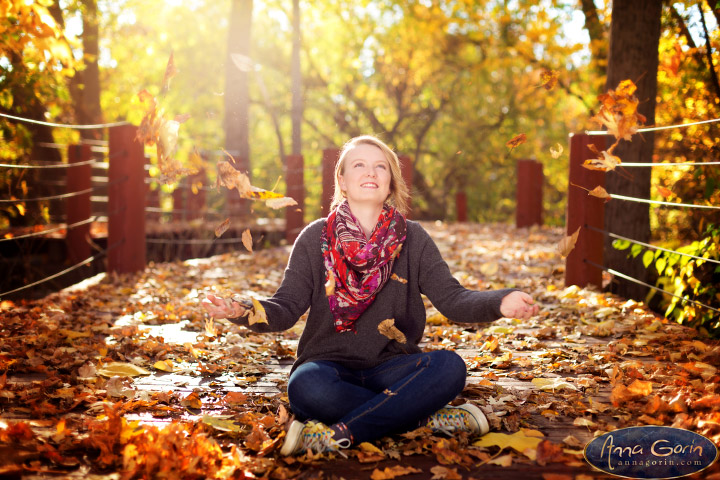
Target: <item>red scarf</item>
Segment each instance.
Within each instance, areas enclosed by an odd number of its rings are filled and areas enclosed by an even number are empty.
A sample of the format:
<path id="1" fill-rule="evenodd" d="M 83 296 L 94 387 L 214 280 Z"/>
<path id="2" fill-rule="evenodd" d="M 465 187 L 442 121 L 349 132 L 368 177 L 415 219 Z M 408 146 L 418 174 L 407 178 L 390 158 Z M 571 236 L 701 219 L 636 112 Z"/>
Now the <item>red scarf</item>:
<path id="1" fill-rule="evenodd" d="M 335 322 L 336 332 L 355 331 L 354 323 L 372 303 L 378 293 L 390 277 L 393 264 L 406 238 L 406 221 L 404 216 L 392 207 L 385 206 L 369 239 L 367 239 L 359 222 L 353 215 L 346 200 L 329 214 L 321 238 L 321 246 L 326 272 L 326 292 Z"/>

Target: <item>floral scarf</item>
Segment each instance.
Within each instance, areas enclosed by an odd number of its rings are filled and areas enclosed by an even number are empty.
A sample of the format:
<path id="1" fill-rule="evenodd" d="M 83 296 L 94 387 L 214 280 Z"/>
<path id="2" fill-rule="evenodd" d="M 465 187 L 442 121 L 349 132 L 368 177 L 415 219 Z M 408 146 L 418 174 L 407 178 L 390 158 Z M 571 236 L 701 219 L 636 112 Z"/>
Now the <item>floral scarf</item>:
<path id="1" fill-rule="evenodd" d="M 390 277 L 393 264 L 406 238 L 406 221 L 404 216 L 392 207 L 385 206 L 369 239 L 367 239 L 358 220 L 352 214 L 346 200 L 329 214 L 322 233 L 321 246 L 326 272 L 326 292 L 337 332 L 355 331 L 354 322 L 372 303 L 378 293 Z"/>

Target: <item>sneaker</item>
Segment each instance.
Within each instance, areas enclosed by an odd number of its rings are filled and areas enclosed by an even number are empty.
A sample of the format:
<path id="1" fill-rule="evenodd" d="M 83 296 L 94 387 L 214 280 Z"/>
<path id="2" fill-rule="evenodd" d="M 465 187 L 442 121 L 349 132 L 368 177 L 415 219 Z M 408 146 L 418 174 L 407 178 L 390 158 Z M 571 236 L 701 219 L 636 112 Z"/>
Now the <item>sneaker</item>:
<path id="1" fill-rule="evenodd" d="M 489 432 L 489 425 L 485 416 L 477 406 L 469 403 L 458 406 L 447 406 L 439 410 L 428 418 L 427 426 L 436 431 L 442 432 L 450 435 L 459 431 L 465 431 L 475 435 L 483 435 Z"/>
<path id="2" fill-rule="evenodd" d="M 351 440 L 347 438 L 342 438 L 338 440 L 333 438 L 335 432 L 329 427 L 319 422 L 309 421 L 305 423 L 298 421 L 293 421 L 290 426 L 287 432 L 285 441 L 280 451 L 281 455 L 287 456 L 302 453 L 308 450 L 318 453 L 339 451 L 340 448 L 348 448 L 351 444 Z"/>

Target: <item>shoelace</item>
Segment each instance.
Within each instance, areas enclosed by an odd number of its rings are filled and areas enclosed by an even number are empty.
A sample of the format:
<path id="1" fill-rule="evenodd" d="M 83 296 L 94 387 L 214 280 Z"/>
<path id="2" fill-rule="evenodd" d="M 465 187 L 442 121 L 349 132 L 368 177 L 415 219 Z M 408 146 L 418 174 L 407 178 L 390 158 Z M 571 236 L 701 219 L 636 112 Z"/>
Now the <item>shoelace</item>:
<path id="1" fill-rule="evenodd" d="M 459 410 L 456 412 L 450 412 L 444 409 L 431 416 L 428 426 L 433 429 L 443 432 L 447 434 L 451 434 L 459 430 L 468 431 L 470 430 L 468 422 L 466 418 L 466 412 Z"/>
<path id="2" fill-rule="evenodd" d="M 333 439 L 333 430 L 319 423 L 308 422 L 303 432 L 303 450 L 311 450 L 316 453 L 321 453 L 327 451 L 339 451 L 340 448 L 348 448 L 351 443 L 350 439 L 344 438 L 339 440 Z"/>

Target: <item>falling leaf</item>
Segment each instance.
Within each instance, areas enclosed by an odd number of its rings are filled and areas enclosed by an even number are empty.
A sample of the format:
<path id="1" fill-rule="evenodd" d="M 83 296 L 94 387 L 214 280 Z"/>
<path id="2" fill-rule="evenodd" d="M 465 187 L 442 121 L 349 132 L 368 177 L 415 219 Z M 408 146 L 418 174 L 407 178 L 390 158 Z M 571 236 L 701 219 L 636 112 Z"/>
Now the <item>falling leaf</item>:
<path id="1" fill-rule="evenodd" d="M 161 360 L 154 363 L 153 366 L 155 369 L 166 372 L 173 372 L 174 368 L 172 362 L 169 360 Z"/>
<path id="2" fill-rule="evenodd" d="M 171 79 L 178 73 L 178 71 L 175 66 L 174 61 L 174 56 L 172 51 L 168 60 L 163 80 L 162 86 L 163 92 L 167 92 L 169 89 Z"/>
<path id="3" fill-rule="evenodd" d="M 332 271 L 328 271 L 328 278 L 325 284 L 325 290 L 326 296 L 330 297 L 330 296 L 334 295 L 335 291 L 335 277 Z"/>
<path id="4" fill-rule="evenodd" d="M 121 377 L 126 376 L 131 377 L 149 375 L 152 373 L 147 370 L 131 363 L 116 362 L 112 362 L 104 365 L 97 373 L 102 376 L 109 377 L 119 376 Z"/>
<path id="5" fill-rule="evenodd" d="M 621 161 L 619 157 L 613 155 L 606 151 L 600 151 L 600 157 L 586 160 L 582 166 L 588 169 L 592 170 L 603 171 L 605 172 L 614 170 L 617 166 L 621 164 Z"/>
<path id="6" fill-rule="evenodd" d="M 261 302 L 253 297 L 252 299 L 253 308 L 248 318 L 249 325 L 253 325 L 257 323 L 262 323 L 266 324 L 268 323 L 265 310 Z"/>
<path id="7" fill-rule="evenodd" d="M 606 127 L 608 133 L 618 139 L 631 140 L 632 135 L 637 131 L 641 124 L 645 122 L 645 117 L 637 112 L 639 101 L 634 94 L 637 88 L 631 80 L 623 80 L 618 86 L 617 90 L 609 90 L 606 94 L 602 94 L 597 98 L 601 101 L 601 106 L 598 112 L 592 119 L 594 121 Z"/>
<path id="8" fill-rule="evenodd" d="M 219 186 L 223 186 L 229 189 L 237 189 L 238 192 L 241 198 L 249 198 L 252 192 L 252 186 L 247 175 L 234 168 L 228 161 L 222 161 L 217 164 L 217 183 Z"/>
<path id="9" fill-rule="evenodd" d="M 557 143 L 557 148 L 555 149 L 551 147 L 550 150 L 551 155 L 553 159 L 555 159 L 559 158 L 562 154 L 564 150 L 562 145 L 559 143 Z"/>
<path id="10" fill-rule="evenodd" d="M 556 85 L 558 81 L 559 74 L 557 71 L 546 69 L 544 69 L 541 74 L 541 85 L 548 91 L 553 89 Z"/>
<path id="11" fill-rule="evenodd" d="M 248 251 L 252 253 L 253 249 L 253 241 L 250 230 L 246 228 L 242 233 L 241 239 L 243 244 Z"/>
<path id="12" fill-rule="evenodd" d="M 218 237 L 222 236 L 228 229 L 230 225 L 230 219 L 228 216 L 228 218 L 215 228 L 215 236 Z"/>
<path id="13" fill-rule="evenodd" d="M 391 467 L 386 467 L 383 470 L 375 469 L 373 471 L 370 478 L 373 480 L 391 480 L 397 477 L 411 474 L 416 473 L 421 473 L 422 470 L 411 467 L 406 467 L 399 465 Z"/>
<path id="14" fill-rule="evenodd" d="M 383 335 L 391 340 L 395 340 L 399 343 L 404 344 L 407 342 L 405 335 L 395 326 L 395 320 L 391 318 L 382 321 L 378 326 L 378 331 Z"/>
<path id="15" fill-rule="evenodd" d="M 601 186 L 596 186 L 593 190 L 589 191 L 588 195 L 594 196 L 600 198 L 608 200 L 612 198 L 611 197 L 605 189 Z"/>
<path id="16" fill-rule="evenodd" d="M 399 282 L 403 284 L 407 284 L 408 282 L 407 280 L 398 276 L 397 274 L 393 273 L 390 278 L 391 279 Z"/>
<path id="17" fill-rule="evenodd" d="M 480 267 L 480 272 L 484 275 L 490 277 L 494 276 L 498 273 L 499 269 L 499 264 L 496 262 L 489 262 L 483 263 Z"/>
<path id="18" fill-rule="evenodd" d="M 574 248 L 576 244 L 580 230 L 579 226 L 572 235 L 566 236 L 560 241 L 557 247 L 558 253 L 563 257 L 567 257 Z"/>
<path id="19" fill-rule="evenodd" d="M 293 198 L 289 197 L 283 197 L 277 198 L 270 198 L 265 200 L 265 204 L 269 207 L 273 209 L 278 209 L 286 207 L 291 206 L 297 205 L 297 202 Z"/>
<path id="20" fill-rule="evenodd" d="M 526 134 L 522 133 L 517 135 L 510 140 L 506 143 L 506 146 L 512 150 L 513 149 L 522 144 L 526 142 L 527 139 Z"/>

